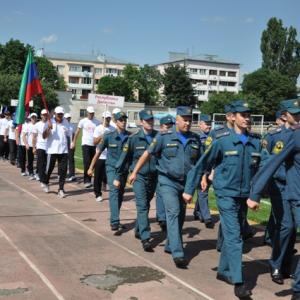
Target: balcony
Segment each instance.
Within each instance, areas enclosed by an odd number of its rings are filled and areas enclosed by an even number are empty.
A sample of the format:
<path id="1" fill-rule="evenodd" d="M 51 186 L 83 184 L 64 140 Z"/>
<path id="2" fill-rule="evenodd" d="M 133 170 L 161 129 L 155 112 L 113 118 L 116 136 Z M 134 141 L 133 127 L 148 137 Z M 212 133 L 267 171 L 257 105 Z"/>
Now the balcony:
<path id="1" fill-rule="evenodd" d="M 73 83 L 68 83 L 68 88 L 71 89 L 86 89 L 91 90 L 93 87 L 93 85 L 91 84 Z"/>
<path id="2" fill-rule="evenodd" d="M 93 74 L 94 73 L 85 71 L 84 72 L 80 71 L 69 71 L 68 74 L 68 76 L 75 77 L 87 77 L 92 78 Z"/>

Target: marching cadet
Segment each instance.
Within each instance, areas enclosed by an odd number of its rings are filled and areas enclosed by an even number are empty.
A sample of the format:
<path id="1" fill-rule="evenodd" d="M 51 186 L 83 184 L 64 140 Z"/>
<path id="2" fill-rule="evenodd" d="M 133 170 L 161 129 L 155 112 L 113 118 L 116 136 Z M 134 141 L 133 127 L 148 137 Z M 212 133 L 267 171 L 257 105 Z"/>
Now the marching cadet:
<path id="1" fill-rule="evenodd" d="M 287 144 L 283 148 L 280 146 L 281 151 L 266 163 L 253 179 L 250 196 L 247 202 L 248 207 L 254 210 L 259 210 L 259 203 L 263 189 L 284 161 L 286 168 L 286 183 L 284 195 L 285 199 L 283 202 L 285 204 L 284 208 L 283 221 L 289 223 L 290 231 L 286 238 L 289 239 L 293 233 L 294 229 L 300 227 L 300 188 L 299 184 L 300 172 L 300 124 L 299 126 L 300 118 L 300 100 L 298 99 L 289 104 L 289 113 L 294 117 L 295 125 L 291 126 L 293 132 Z M 300 300 L 300 262 L 298 261 L 294 277 L 292 300 Z"/>
<path id="2" fill-rule="evenodd" d="M 132 184 L 137 178 L 139 172 L 142 168 L 150 159 L 152 155 L 158 155 L 158 175 L 159 191 L 163 197 L 163 201 L 166 209 L 167 229 L 167 239 L 164 252 L 171 253 L 175 264 L 179 268 L 186 268 L 188 263 L 184 253 L 182 241 L 182 229 L 185 217 L 186 207 L 186 203 L 182 200 L 182 195 L 188 172 L 200 157 L 201 151 L 201 145 L 199 136 L 190 131 L 192 123 L 192 108 L 184 106 L 177 107 L 176 126 L 171 130 L 157 134 L 148 148 L 139 159 L 129 179 Z"/>
<path id="3" fill-rule="evenodd" d="M 149 215 L 150 203 L 154 195 L 157 183 L 157 173 L 156 166 L 157 160 L 154 155 L 145 166 L 138 172 L 137 177 L 133 184 L 133 190 L 135 194 L 137 214 L 137 217 L 135 229 L 135 236 L 141 239 L 143 250 L 150 253 L 153 249 L 150 240 L 151 235 L 150 230 Z M 116 181 L 115 179 L 114 184 L 117 188 L 120 186 L 119 175 L 125 173 L 125 168 L 129 165 L 129 170 L 133 171 L 137 162 L 144 152 L 149 146 L 156 135 L 157 131 L 153 129 L 154 125 L 154 119 L 152 111 L 144 109 L 139 112 L 140 122 L 142 128 L 134 134 L 131 135 L 123 149 L 123 152 L 116 166 L 117 172 Z"/>
<path id="4" fill-rule="evenodd" d="M 188 173 L 185 187 L 183 197 L 186 202 L 190 202 L 195 189 L 199 183 L 204 172 L 214 167 L 215 169 L 213 184 L 216 195 L 223 235 L 223 240 L 218 268 L 217 279 L 221 280 L 234 285 L 234 292 L 236 296 L 241 298 L 250 296 L 251 292 L 245 285 L 242 273 L 242 254 L 243 242 L 241 235 L 243 216 L 245 210 L 246 202 L 250 192 L 250 181 L 260 165 L 261 151 L 260 139 L 255 135 L 247 131 L 250 121 L 250 110 L 247 104 L 240 100 L 231 103 L 234 109 L 233 120 L 234 118 L 234 126 L 233 130 L 228 130 L 216 135 L 215 141 L 206 149 L 205 153 L 197 163 L 195 167 Z"/>
<path id="5" fill-rule="evenodd" d="M 167 228 L 166 225 L 166 213 L 161 193 L 159 191 L 159 184 L 157 184 L 156 191 L 156 220 L 157 220 L 162 231 L 165 232 Z M 173 127 L 174 123 L 174 118 L 170 115 L 168 114 L 160 119 L 160 132 L 164 132 L 169 130 Z"/>
<path id="6" fill-rule="evenodd" d="M 207 228 L 212 228 L 214 227 L 214 223 L 212 220 L 208 204 L 208 187 L 207 189 L 203 191 L 199 188 L 198 191 L 198 195 L 193 214 L 194 214 L 195 219 L 199 219 L 200 221 L 204 223 Z M 204 152 L 205 148 L 205 143 L 209 135 L 211 128 L 211 124 L 210 126 L 211 119 L 209 115 L 201 114 L 200 117 L 199 128 L 200 126 L 200 134 L 199 134 L 203 152 Z"/>
<path id="7" fill-rule="evenodd" d="M 75 126 L 71 122 L 72 117 L 70 113 L 65 113 L 64 117 L 67 121 L 68 127 L 68 138 L 67 136 L 68 144 L 68 175 L 66 181 L 69 182 L 76 181 L 75 170 L 75 157 L 74 159 L 75 153 L 75 148 L 72 148 L 71 150 L 71 144 L 74 138 L 75 134 Z"/>
<path id="8" fill-rule="evenodd" d="M 272 218 L 269 226 L 272 249 L 272 255 L 269 262 L 271 267 L 271 277 L 274 282 L 278 284 L 284 284 L 284 278 L 289 278 L 291 275 L 291 270 L 293 257 L 293 253 L 296 236 L 296 232 L 292 223 L 289 204 L 286 200 L 286 164 L 283 162 L 273 176 L 268 185 L 268 189 L 272 206 Z M 300 102 L 296 99 L 282 101 L 280 105 L 281 113 L 281 119 L 285 120 L 285 124 L 267 134 L 262 143 L 263 145 L 271 156 L 271 160 L 283 150 L 293 133 L 292 126 L 298 123 L 297 117 L 300 112 Z M 272 233 L 272 223 L 274 228 Z"/>
<path id="9" fill-rule="evenodd" d="M 88 175 L 92 176 L 94 167 L 102 152 L 107 148 L 106 170 L 107 178 L 109 186 L 109 193 L 110 215 L 110 225 L 112 231 L 118 231 L 124 227 L 120 224 L 120 210 L 123 200 L 123 196 L 125 189 L 126 181 L 128 173 L 126 172 L 123 174 L 119 174 L 119 178 L 120 184 L 119 188 L 116 188 L 113 183 L 116 175 L 116 165 L 119 159 L 121 154 L 130 134 L 126 129 L 127 115 L 123 112 L 119 112 L 114 115 L 117 128 L 112 132 L 104 134 L 103 138 L 97 147 L 97 150 L 93 158 L 88 170 Z"/>

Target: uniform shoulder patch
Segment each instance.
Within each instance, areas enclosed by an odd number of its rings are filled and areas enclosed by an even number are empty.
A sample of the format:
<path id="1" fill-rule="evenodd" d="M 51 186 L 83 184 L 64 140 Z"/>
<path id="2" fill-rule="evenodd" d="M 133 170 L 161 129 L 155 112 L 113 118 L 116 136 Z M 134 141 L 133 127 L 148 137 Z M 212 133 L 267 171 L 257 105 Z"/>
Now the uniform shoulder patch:
<path id="1" fill-rule="evenodd" d="M 216 139 L 221 138 L 221 137 L 230 135 L 230 131 L 226 130 L 225 131 L 219 132 L 216 133 Z"/>
<path id="2" fill-rule="evenodd" d="M 268 134 L 273 135 L 282 131 L 282 129 L 283 128 L 279 127 L 275 129 L 270 131 L 269 133 L 268 131 Z"/>
<path id="3" fill-rule="evenodd" d="M 284 144 L 283 141 L 277 141 L 272 151 L 274 154 L 279 154 L 282 150 L 284 148 Z"/>

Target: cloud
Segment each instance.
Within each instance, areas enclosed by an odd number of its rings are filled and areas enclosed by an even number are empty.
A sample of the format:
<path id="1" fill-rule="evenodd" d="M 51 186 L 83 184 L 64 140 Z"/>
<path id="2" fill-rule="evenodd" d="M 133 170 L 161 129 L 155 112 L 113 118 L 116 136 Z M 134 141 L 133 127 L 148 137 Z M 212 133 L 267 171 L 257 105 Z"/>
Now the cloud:
<path id="1" fill-rule="evenodd" d="M 210 17 L 201 17 L 200 20 L 201 22 L 210 23 L 223 23 L 227 20 L 223 17 L 219 16 L 212 16 Z"/>
<path id="2" fill-rule="evenodd" d="M 49 44 L 54 43 L 56 42 L 58 38 L 57 35 L 53 34 L 50 35 L 45 37 L 44 36 L 41 40 L 41 43 Z"/>
<path id="3" fill-rule="evenodd" d="M 244 22 L 247 23 L 252 23 L 256 20 L 252 17 L 248 17 L 244 19 Z"/>
<path id="4" fill-rule="evenodd" d="M 13 13 L 14 15 L 23 16 L 25 15 L 25 13 L 21 11 L 15 10 L 17 11 L 13 11 Z"/>
<path id="5" fill-rule="evenodd" d="M 109 34 L 113 32 L 112 28 L 104 28 L 100 31 L 105 34 Z"/>

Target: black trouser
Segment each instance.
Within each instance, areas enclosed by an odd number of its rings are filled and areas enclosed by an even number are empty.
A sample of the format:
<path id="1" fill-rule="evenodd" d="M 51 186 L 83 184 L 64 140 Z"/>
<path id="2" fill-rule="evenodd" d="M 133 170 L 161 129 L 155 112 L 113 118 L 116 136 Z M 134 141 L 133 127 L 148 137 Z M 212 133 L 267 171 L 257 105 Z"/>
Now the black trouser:
<path id="1" fill-rule="evenodd" d="M 95 165 L 94 176 L 94 192 L 97 199 L 98 196 L 102 196 L 102 190 L 101 192 L 102 184 L 103 183 L 107 183 L 106 171 L 105 164 L 106 160 L 104 159 L 98 159 Z"/>
<path id="2" fill-rule="evenodd" d="M 70 146 L 71 142 L 69 137 L 68 139 L 68 177 L 76 176 L 75 175 L 75 162 L 74 157 L 75 153 L 75 149 L 70 149 Z"/>
<path id="3" fill-rule="evenodd" d="M 28 147 L 30 148 L 26 151 L 27 153 L 27 168 L 29 175 L 33 175 L 34 173 L 33 168 L 34 156 L 33 151 L 33 147 Z"/>
<path id="4" fill-rule="evenodd" d="M 67 170 L 68 159 L 68 155 L 69 154 L 66 153 L 62 154 L 48 154 L 47 156 L 47 160 L 46 175 L 45 180 L 41 183 L 48 184 L 49 184 L 49 180 L 55 166 L 57 160 L 58 164 L 59 186 L 59 190 L 63 190 L 64 188 L 65 181 Z"/>
<path id="5" fill-rule="evenodd" d="M 19 164 L 21 169 L 21 173 L 25 173 L 26 171 L 26 147 L 22 145 L 19 145 L 18 148 L 19 155 L 18 160 L 19 158 Z"/>
<path id="6" fill-rule="evenodd" d="M 40 179 L 41 182 L 45 182 L 46 180 L 46 174 L 47 158 L 47 154 L 45 150 L 41 149 L 37 149 L 37 169 L 38 175 Z"/>
<path id="7" fill-rule="evenodd" d="M 92 160 L 95 154 L 96 148 L 95 146 L 83 145 L 82 146 L 82 150 L 84 169 L 84 183 L 90 183 L 91 181 L 91 176 L 88 175 L 87 172 L 91 163 Z"/>
<path id="8" fill-rule="evenodd" d="M 6 141 L 4 141 L 4 135 L 0 135 L 0 157 L 3 158 L 8 159 L 9 151 L 8 142 Z"/>
<path id="9" fill-rule="evenodd" d="M 9 146 L 9 156 L 10 162 L 11 164 L 15 164 L 16 158 L 17 148 L 16 141 L 14 139 L 10 139 L 8 140 Z"/>

